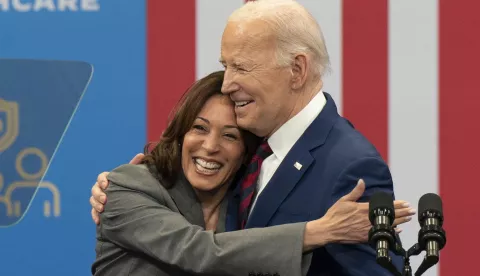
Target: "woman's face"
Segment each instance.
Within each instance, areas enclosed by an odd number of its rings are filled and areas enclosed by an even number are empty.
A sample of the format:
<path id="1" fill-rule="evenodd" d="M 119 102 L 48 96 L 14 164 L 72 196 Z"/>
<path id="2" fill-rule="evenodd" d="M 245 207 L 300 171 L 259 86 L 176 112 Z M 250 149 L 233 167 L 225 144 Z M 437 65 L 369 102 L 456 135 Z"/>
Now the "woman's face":
<path id="1" fill-rule="evenodd" d="M 183 141 L 182 150 L 182 166 L 185 176 L 194 188 L 200 191 L 213 191 L 227 184 L 232 178 L 239 168 L 244 158 L 245 148 L 240 131 L 237 126 L 233 102 L 227 96 L 217 95 L 208 100 L 196 118 L 191 128 L 186 134 Z"/>

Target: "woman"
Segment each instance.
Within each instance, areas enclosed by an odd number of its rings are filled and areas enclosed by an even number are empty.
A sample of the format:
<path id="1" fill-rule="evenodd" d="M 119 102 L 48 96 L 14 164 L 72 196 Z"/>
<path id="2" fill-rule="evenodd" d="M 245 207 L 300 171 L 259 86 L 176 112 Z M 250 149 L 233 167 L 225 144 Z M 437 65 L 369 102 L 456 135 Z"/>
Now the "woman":
<path id="1" fill-rule="evenodd" d="M 215 72 L 195 83 L 184 96 L 160 141 L 150 153 L 146 155 L 140 165 L 124 165 L 108 174 L 109 185 L 106 191 L 108 201 L 101 215 L 101 223 L 97 230 L 97 258 L 92 267 L 92 273 L 99 275 L 246 275 L 250 273 L 266 273 L 296 276 L 305 274 L 306 269 L 302 269 L 303 253 L 330 242 L 364 242 L 370 225 L 366 211 L 357 226 L 360 230 L 349 240 L 332 240 L 328 224 L 337 221 L 348 221 L 352 214 L 339 215 L 336 211 L 343 202 L 336 203 L 323 218 L 316 221 L 223 233 L 225 224 L 227 196 L 238 170 L 251 157 L 258 145 L 259 139 L 248 132 L 240 130 L 236 124 L 233 101 L 220 93 L 224 72 Z"/>

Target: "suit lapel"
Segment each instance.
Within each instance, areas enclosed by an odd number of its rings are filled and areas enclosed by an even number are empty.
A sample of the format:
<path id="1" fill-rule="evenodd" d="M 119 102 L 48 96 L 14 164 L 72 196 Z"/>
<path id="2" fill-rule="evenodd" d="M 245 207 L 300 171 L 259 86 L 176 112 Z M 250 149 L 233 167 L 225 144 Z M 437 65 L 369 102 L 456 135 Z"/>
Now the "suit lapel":
<path id="1" fill-rule="evenodd" d="M 339 116 L 334 102 L 329 94 L 324 93 L 327 100 L 325 107 L 294 145 L 275 172 L 265 188 L 259 196 L 252 212 L 249 217 L 246 228 L 267 227 L 270 220 L 282 203 L 299 182 L 304 174 L 309 168 L 314 161 L 310 151 L 323 145 L 332 127 Z"/>
<path id="2" fill-rule="evenodd" d="M 180 174 L 174 184 L 169 190 L 170 195 L 174 201 L 181 214 L 191 223 L 205 228 L 205 223 L 202 211 L 202 208 L 193 189 L 183 174 Z"/>
<path id="3" fill-rule="evenodd" d="M 292 150 L 283 161 L 257 200 L 256 204 L 247 222 L 246 228 L 265 227 L 273 215 L 281 204 L 296 185 L 314 160 L 308 150 L 300 149 L 301 145 L 299 145 L 296 150 Z M 300 164 L 302 168 L 298 169 L 299 165 L 295 164 Z"/>

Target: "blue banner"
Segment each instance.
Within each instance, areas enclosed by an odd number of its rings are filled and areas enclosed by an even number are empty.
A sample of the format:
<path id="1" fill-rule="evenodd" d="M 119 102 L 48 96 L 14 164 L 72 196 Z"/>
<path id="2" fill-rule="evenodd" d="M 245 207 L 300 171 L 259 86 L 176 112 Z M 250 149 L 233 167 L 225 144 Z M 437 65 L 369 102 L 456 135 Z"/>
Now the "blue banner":
<path id="1" fill-rule="evenodd" d="M 43 213 L 45 217 L 60 217 L 60 192 L 56 185 L 47 181 L 42 181 L 50 162 L 87 87 L 91 79 L 92 73 L 92 68 L 90 64 L 78 62 L 16 60 L 8 60 L 0 59 L 0 192 L 0 227 L 12 227 L 22 219 L 38 189 L 47 189 L 51 194 L 51 200 L 44 201 Z"/>
<path id="2" fill-rule="evenodd" d="M 0 275 L 70 275 L 91 275 L 90 267 L 95 257 L 95 225 L 91 219 L 89 199 L 91 188 L 99 173 L 110 170 L 122 163 L 128 162 L 134 155 L 142 150 L 146 140 L 146 130 L 145 107 L 146 103 L 145 18 L 145 1 L 67 0 L 0 0 L 0 58 L 15 59 L 82 61 L 93 66 L 94 72 L 90 84 L 59 143 L 60 125 L 65 124 L 65 118 L 57 114 L 73 113 L 72 106 L 74 101 L 58 95 L 50 101 L 42 97 L 42 93 L 54 93 L 58 87 L 50 90 L 40 89 L 43 80 L 46 84 L 50 77 L 63 73 L 46 71 L 37 75 L 36 82 L 27 81 L 26 72 L 0 72 L 0 82 L 8 87 L 8 82 L 25 80 L 23 84 L 32 97 L 25 97 L 12 94 L 13 90 L 0 88 L 0 146 L 5 145 L 0 151 L 0 226 Z M 41 184 L 36 193 L 31 192 L 16 193 L 10 188 L 11 194 L 6 201 L 5 191 L 12 185 L 31 181 Z M 79 72 L 76 78 L 65 77 L 65 85 L 70 84 L 69 89 L 77 86 L 86 79 Z M 38 181 L 47 163 L 51 162 L 42 181 Z M 14 130 L 13 117 L 18 118 L 20 128 Z M 29 208 L 24 207 L 29 198 L 33 198 Z M 18 132 L 15 141 L 11 138 L 13 132 Z M 55 142 L 59 144 L 54 155 Z"/>

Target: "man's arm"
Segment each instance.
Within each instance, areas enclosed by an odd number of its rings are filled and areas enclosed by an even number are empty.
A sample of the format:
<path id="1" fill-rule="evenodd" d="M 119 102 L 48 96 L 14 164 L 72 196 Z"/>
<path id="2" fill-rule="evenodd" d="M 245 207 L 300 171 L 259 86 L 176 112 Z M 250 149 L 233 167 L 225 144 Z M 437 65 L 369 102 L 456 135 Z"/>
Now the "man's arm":
<path id="1" fill-rule="evenodd" d="M 334 187 L 330 204 L 332 204 L 340 197 L 347 193 L 356 183 L 356 179 L 361 178 L 365 180 L 366 186 L 365 192 L 359 199 L 360 202 L 368 202 L 370 198 L 375 192 L 380 191 L 386 192 L 393 195 L 394 194 L 392 178 L 388 167 L 384 161 L 379 158 L 373 157 L 369 157 L 354 161 L 340 175 Z M 367 244 L 355 244 L 350 245 L 336 244 L 330 244 L 325 247 L 332 257 L 351 275 L 367 276 L 374 275 L 391 275 L 388 271 L 376 263 L 376 252 Z M 397 268 L 400 269 L 403 261 L 401 257 L 392 254 L 392 260 Z M 404 217 L 402 223 L 410 219 L 410 215 L 414 215 L 414 210 L 410 209 L 405 209 L 409 211 L 409 215 Z"/>
<path id="2" fill-rule="evenodd" d="M 97 182 L 93 185 L 92 190 L 92 195 L 90 198 L 90 204 L 92 205 L 91 214 L 93 220 L 97 226 L 100 222 L 99 213 L 103 211 L 103 206 L 106 201 L 106 196 L 103 192 L 108 186 L 107 176 L 110 172 L 104 172 L 99 174 L 97 178 Z M 135 155 L 129 163 L 135 165 L 139 164 L 145 156 L 143 153 L 140 153 Z M 94 198 L 93 194 L 100 194 L 98 201 Z"/>

